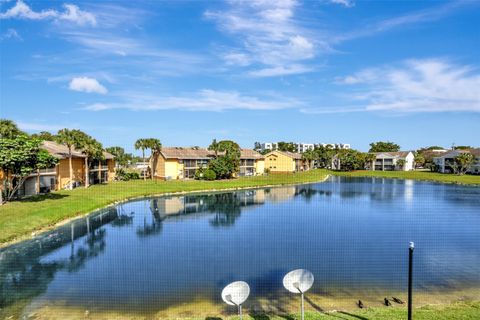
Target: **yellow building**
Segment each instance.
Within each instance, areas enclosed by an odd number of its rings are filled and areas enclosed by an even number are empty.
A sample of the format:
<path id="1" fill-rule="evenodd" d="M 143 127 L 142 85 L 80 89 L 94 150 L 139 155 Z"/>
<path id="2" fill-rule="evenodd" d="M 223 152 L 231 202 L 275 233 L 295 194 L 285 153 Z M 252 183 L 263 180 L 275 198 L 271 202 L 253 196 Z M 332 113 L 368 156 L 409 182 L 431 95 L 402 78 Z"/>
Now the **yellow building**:
<path id="1" fill-rule="evenodd" d="M 215 153 L 205 148 L 195 147 L 163 147 L 155 165 L 155 178 L 168 180 L 173 179 L 193 179 L 196 171 L 201 167 L 206 167 L 209 161 L 215 157 Z M 264 160 L 262 154 L 250 149 L 242 149 L 241 152 L 239 176 L 252 176 L 264 174 Z"/>
<path id="2" fill-rule="evenodd" d="M 265 155 L 265 169 L 273 173 L 287 173 L 303 171 L 307 169 L 306 162 L 302 159 L 302 155 L 300 153 L 296 153 L 281 151 L 275 150 L 277 151 L 272 151 Z"/>
<path id="3" fill-rule="evenodd" d="M 56 166 L 47 169 L 43 169 L 33 173 L 28 177 L 22 187 L 19 189 L 18 194 L 21 196 L 60 190 L 65 189 L 71 184 L 75 187 L 85 184 L 86 176 L 86 156 L 80 151 L 73 148 L 72 153 L 73 182 L 70 182 L 68 148 L 64 145 L 49 141 L 43 141 L 41 147 L 59 160 Z M 111 181 L 115 178 L 115 164 L 113 155 L 104 151 L 104 160 L 100 161 L 97 160 L 89 161 L 89 184 L 105 183 Z"/>

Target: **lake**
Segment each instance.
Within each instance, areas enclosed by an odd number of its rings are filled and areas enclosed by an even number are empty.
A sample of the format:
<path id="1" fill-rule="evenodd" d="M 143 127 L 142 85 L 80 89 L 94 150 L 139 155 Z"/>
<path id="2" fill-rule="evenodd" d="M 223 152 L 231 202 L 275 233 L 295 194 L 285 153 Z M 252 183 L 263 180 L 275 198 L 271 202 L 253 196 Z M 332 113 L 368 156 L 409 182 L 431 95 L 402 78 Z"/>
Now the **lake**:
<path id="1" fill-rule="evenodd" d="M 0 307 L 18 308 L 20 314 L 26 315 L 46 306 L 60 305 L 64 308 L 125 311 L 147 314 L 195 301 L 208 301 L 224 311 L 220 296 L 221 289 L 231 281 L 242 280 L 250 283 L 251 295 L 245 306 L 273 304 L 290 295 L 282 288 L 282 278 L 288 271 L 298 268 L 307 268 L 314 274 L 315 282 L 309 295 L 354 302 L 359 299 L 383 299 L 384 295 L 401 294 L 406 291 L 409 241 L 415 241 L 414 280 L 416 294 L 444 294 L 480 289 L 480 188 L 476 187 L 392 179 L 331 177 L 322 183 L 240 191 L 141 199 L 111 207 L 74 221 L 35 238 L 0 250 Z"/>

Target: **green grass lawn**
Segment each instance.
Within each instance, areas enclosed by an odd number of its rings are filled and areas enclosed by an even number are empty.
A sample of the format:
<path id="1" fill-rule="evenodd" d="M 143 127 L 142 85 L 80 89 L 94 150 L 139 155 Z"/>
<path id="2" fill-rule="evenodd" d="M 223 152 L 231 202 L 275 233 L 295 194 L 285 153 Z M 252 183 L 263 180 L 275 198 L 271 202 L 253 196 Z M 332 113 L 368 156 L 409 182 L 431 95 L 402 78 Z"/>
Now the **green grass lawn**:
<path id="1" fill-rule="evenodd" d="M 413 319 L 418 320 L 475 320 L 480 319 L 480 302 L 461 303 L 439 306 L 426 306 L 414 309 Z M 376 307 L 358 311 L 339 311 L 328 313 L 306 312 L 305 316 L 305 320 L 341 319 L 348 320 L 403 320 L 407 319 L 407 309 L 394 307 Z M 276 320 L 286 319 L 295 320 L 301 319 L 300 314 L 281 316 L 252 316 L 244 317 L 245 320 L 255 319 Z M 231 319 L 238 319 L 238 317 L 232 317 Z"/>
<path id="2" fill-rule="evenodd" d="M 330 174 L 338 176 L 353 177 L 370 177 L 393 178 L 403 179 L 424 180 L 439 182 L 444 183 L 456 183 L 474 185 L 480 185 L 480 175 L 465 175 L 445 174 L 427 171 L 365 171 L 344 172 L 331 171 Z"/>
<path id="3" fill-rule="evenodd" d="M 105 185 L 95 185 L 87 189 L 79 188 L 70 191 L 66 190 L 29 198 L 21 201 L 10 202 L 0 207 L 0 244 L 27 237 L 34 231 L 46 228 L 66 219 L 88 213 L 96 209 L 101 208 L 113 203 L 131 198 L 168 193 L 197 191 L 204 190 L 216 190 L 302 183 L 321 181 L 329 174 L 350 177 L 377 177 L 422 180 L 427 180 L 445 183 L 458 183 L 476 185 L 480 185 L 480 176 L 466 175 L 461 176 L 420 171 L 406 172 L 358 171 L 350 172 L 338 172 L 323 170 L 313 170 L 302 173 L 288 174 L 273 174 L 268 176 L 250 177 L 218 181 L 148 181 L 138 180 L 123 182 L 115 182 Z"/>
<path id="4" fill-rule="evenodd" d="M 21 201 L 14 201 L 0 206 L 0 243 L 4 243 L 28 236 L 34 231 L 46 228 L 68 218 L 88 213 L 94 210 L 116 202 L 131 198 L 169 193 L 240 188 L 313 182 L 323 180 L 329 174 L 324 170 L 312 170 L 307 172 L 292 174 L 283 174 L 254 177 L 247 177 L 229 180 L 213 181 L 181 181 L 177 180 L 169 181 L 151 181 L 135 180 L 123 182 L 114 182 L 104 185 L 95 185 L 88 188 L 79 188 L 72 190 L 65 190 L 44 195 L 28 198 Z"/>

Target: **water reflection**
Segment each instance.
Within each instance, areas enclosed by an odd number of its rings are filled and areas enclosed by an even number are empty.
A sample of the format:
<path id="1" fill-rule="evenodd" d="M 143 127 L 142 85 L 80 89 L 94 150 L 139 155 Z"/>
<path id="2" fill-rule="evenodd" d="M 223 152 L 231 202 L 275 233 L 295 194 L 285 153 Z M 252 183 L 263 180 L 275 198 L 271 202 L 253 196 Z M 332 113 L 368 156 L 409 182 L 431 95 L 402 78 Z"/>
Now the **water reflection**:
<path id="1" fill-rule="evenodd" d="M 0 253 L 0 306 L 4 307 L 22 300 L 33 300 L 29 307 L 61 301 L 68 305 L 146 311 L 184 302 L 199 296 L 217 301 L 219 289 L 230 281 L 241 279 L 251 282 L 253 300 L 277 296 L 281 290 L 281 276 L 291 269 L 302 267 L 312 270 L 317 280 L 312 292 L 331 294 L 355 291 L 401 290 L 405 287 L 406 247 L 411 239 L 417 243 L 416 284 L 419 289 L 480 287 L 480 250 L 477 243 L 480 238 L 480 188 L 375 178 L 355 179 L 334 177 L 324 183 L 243 191 L 154 198 L 126 203 L 72 222 L 33 240 L 2 249 Z"/>

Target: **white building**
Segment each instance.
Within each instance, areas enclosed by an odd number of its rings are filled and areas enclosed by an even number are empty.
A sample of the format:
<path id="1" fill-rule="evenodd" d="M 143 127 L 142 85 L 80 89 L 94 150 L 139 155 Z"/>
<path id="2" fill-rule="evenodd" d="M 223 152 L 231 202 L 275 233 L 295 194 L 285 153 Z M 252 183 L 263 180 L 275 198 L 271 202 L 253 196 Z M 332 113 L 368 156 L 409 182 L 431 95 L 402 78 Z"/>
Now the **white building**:
<path id="1" fill-rule="evenodd" d="M 296 144 L 297 152 L 299 153 L 303 153 L 309 150 L 314 150 L 315 146 L 314 144 L 306 143 L 298 143 Z"/>
<path id="2" fill-rule="evenodd" d="M 316 147 L 321 147 L 333 149 L 351 149 L 351 145 L 350 144 L 338 143 L 320 143 L 313 145 Z"/>
<path id="3" fill-rule="evenodd" d="M 402 171 L 410 171 L 414 169 L 414 154 L 409 151 L 402 151 L 398 152 L 383 152 L 373 153 L 377 156 L 371 167 L 372 170 L 377 171 L 393 171 L 397 170 Z M 403 164 L 400 163 L 403 162 Z"/>
<path id="4" fill-rule="evenodd" d="M 269 150 L 269 151 L 273 151 L 278 149 L 278 143 L 268 142 L 264 143 L 261 143 L 261 151 L 263 152 Z"/>
<path id="5" fill-rule="evenodd" d="M 454 173 L 454 166 L 455 158 L 459 155 L 463 153 L 469 153 L 475 156 L 474 163 L 468 168 L 467 173 L 480 174 L 480 147 L 475 149 L 465 150 L 452 150 L 440 156 L 433 158 L 433 162 L 437 165 L 438 171 L 444 173 Z"/>

